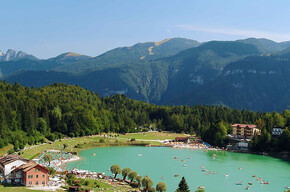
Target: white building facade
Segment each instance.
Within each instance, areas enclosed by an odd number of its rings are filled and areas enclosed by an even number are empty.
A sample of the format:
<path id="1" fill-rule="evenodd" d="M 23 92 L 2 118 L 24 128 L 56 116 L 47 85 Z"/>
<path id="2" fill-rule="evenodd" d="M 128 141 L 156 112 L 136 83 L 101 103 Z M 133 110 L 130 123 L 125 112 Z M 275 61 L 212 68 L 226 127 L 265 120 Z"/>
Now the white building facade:
<path id="1" fill-rule="evenodd" d="M 283 132 L 285 128 L 281 127 L 274 127 L 272 133 L 273 136 L 280 136 Z"/>

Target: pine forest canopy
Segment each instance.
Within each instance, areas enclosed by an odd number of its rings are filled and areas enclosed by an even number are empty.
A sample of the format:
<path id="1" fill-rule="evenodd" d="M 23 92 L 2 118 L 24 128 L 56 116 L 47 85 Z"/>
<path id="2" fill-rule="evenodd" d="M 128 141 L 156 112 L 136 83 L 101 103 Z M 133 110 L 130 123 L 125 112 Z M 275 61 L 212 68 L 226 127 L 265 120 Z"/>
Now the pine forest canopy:
<path id="1" fill-rule="evenodd" d="M 104 132 L 126 133 L 139 131 L 136 127 L 152 125 L 162 131 L 182 132 L 189 133 L 195 133 L 204 140 L 213 145 L 222 146 L 226 145 L 226 137 L 227 133 L 231 133 L 231 124 L 236 123 L 247 123 L 252 124 L 256 123 L 262 130 L 262 137 L 254 139 L 253 149 L 269 151 L 270 150 L 290 150 L 289 142 L 290 138 L 289 130 L 286 129 L 278 141 L 271 137 L 271 132 L 274 126 L 289 127 L 290 123 L 290 111 L 286 110 L 282 113 L 272 112 L 274 113 L 257 112 L 233 109 L 222 106 L 160 106 L 130 99 L 123 95 L 117 95 L 100 98 L 97 94 L 77 86 L 72 86 L 64 84 L 54 84 L 40 88 L 34 88 L 24 87 L 17 83 L 12 85 L 6 82 L 0 82 L 0 149 L 10 143 L 13 143 L 15 151 L 24 148 L 25 144 L 34 144 L 38 142 L 44 142 L 45 138 L 52 140 L 66 136 L 70 137 L 97 134 Z M 267 143 L 266 147 L 261 147 L 264 142 Z M 282 146 L 280 149 L 276 146 Z"/>

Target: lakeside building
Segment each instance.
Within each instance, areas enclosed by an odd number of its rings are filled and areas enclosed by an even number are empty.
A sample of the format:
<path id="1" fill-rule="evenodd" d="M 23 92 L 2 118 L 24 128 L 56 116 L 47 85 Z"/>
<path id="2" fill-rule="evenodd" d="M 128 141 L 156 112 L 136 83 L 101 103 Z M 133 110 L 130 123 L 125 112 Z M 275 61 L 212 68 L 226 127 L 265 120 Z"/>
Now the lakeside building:
<path id="1" fill-rule="evenodd" d="M 0 173 L 4 175 L 4 176 L 8 176 L 11 172 L 12 171 L 17 167 L 22 166 L 20 165 L 26 164 L 30 161 L 29 160 L 24 158 L 20 156 L 10 155 L 5 155 L 7 156 L 0 157 Z"/>
<path id="2" fill-rule="evenodd" d="M 179 142 L 190 143 L 190 139 L 192 138 L 188 137 L 176 137 L 174 140 L 175 142 Z"/>
<path id="3" fill-rule="evenodd" d="M 283 127 L 274 127 L 272 133 L 273 136 L 280 136 L 283 132 L 285 128 Z"/>
<path id="4" fill-rule="evenodd" d="M 47 185 L 48 181 L 48 169 L 34 162 L 19 156 L 13 155 L 5 155 L 7 156 L 0 157 L 0 172 L 4 177 L 6 182 L 10 184 L 21 184 L 26 186 L 43 185 Z"/>
<path id="5" fill-rule="evenodd" d="M 253 137 L 255 134 L 260 135 L 261 132 L 260 129 L 258 129 L 257 125 L 251 124 L 237 124 L 237 123 L 232 125 L 233 131 L 233 136 L 237 138 L 242 138 L 249 139 L 253 138 Z"/>
<path id="6" fill-rule="evenodd" d="M 32 161 L 28 162 L 30 163 L 24 164 L 22 165 L 17 168 L 11 172 L 12 177 L 13 177 L 18 180 L 21 184 L 26 186 L 43 185 L 47 185 L 48 181 L 48 169 Z"/>

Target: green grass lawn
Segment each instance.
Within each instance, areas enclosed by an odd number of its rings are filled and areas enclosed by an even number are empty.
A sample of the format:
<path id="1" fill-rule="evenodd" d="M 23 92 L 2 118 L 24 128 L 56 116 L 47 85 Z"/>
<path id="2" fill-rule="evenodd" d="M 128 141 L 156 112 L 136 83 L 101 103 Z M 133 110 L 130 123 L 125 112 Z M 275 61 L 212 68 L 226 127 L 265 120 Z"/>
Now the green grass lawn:
<path id="1" fill-rule="evenodd" d="M 115 189 L 110 185 L 106 184 L 99 181 L 97 181 L 97 182 L 100 187 L 100 188 L 104 188 Z"/>
<path id="2" fill-rule="evenodd" d="M 129 139 L 133 138 L 143 140 L 157 140 L 157 139 L 161 140 L 170 139 L 174 139 L 176 137 L 184 137 L 189 135 L 183 134 L 174 133 L 152 132 L 145 132 L 144 134 L 142 133 L 129 133 L 125 135 L 120 135 L 119 138 L 125 138 Z"/>
<path id="3" fill-rule="evenodd" d="M 22 156 L 25 158 L 31 159 L 41 154 L 46 150 L 52 149 L 57 150 L 62 150 L 64 144 L 67 144 L 68 146 L 65 150 L 66 152 L 70 152 L 75 150 L 75 148 L 74 148 L 77 144 L 81 144 L 95 142 L 99 141 L 99 138 L 101 137 L 95 136 L 90 137 L 84 136 L 86 137 L 79 137 L 70 139 L 66 139 L 58 140 L 49 144 L 44 144 L 33 147 L 29 149 L 26 149 L 21 156 Z"/>
<path id="4" fill-rule="evenodd" d="M 13 149 L 13 145 L 11 144 L 8 145 L 0 149 L 0 156 L 2 156 L 7 153 L 10 149 Z"/>
<path id="5" fill-rule="evenodd" d="M 21 187 L 23 186 L 19 187 L 5 187 L 2 185 L 0 185 L 0 191 L 3 192 L 44 192 L 40 190 L 32 190 L 25 188 L 27 187 Z"/>

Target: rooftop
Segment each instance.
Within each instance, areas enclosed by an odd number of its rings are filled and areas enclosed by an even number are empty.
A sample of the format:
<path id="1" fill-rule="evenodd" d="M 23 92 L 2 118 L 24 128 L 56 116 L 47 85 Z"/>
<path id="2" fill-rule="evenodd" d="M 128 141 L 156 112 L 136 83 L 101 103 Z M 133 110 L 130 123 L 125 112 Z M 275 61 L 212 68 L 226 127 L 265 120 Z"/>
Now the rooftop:
<path id="1" fill-rule="evenodd" d="M 238 126 L 242 128 L 247 128 L 245 127 L 253 128 L 257 128 L 257 125 L 251 124 L 241 124 L 235 123 L 237 124 L 233 124 L 232 127 L 237 127 Z"/>
<path id="2" fill-rule="evenodd" d="M 0 157 L 0 164 L 4 165 L 3 166 L 7 164 L 11 163 L 17 160 L 21 160 L 24 161 L 29 162 L 29 160 L 24 158 L 20 156 L 12 155 L 8 155 Z"/>
<path id="3" fill-rule="evenodd" d="M 48 170 L 47 168 L 40 165 L 32 161 L 30 161 L 26 164 L 24 164 L 16 168 L 14 171 L 23 170 L 21 171 L 26 172 L 37 166 L 41 167 L 48 171 Z"/>

